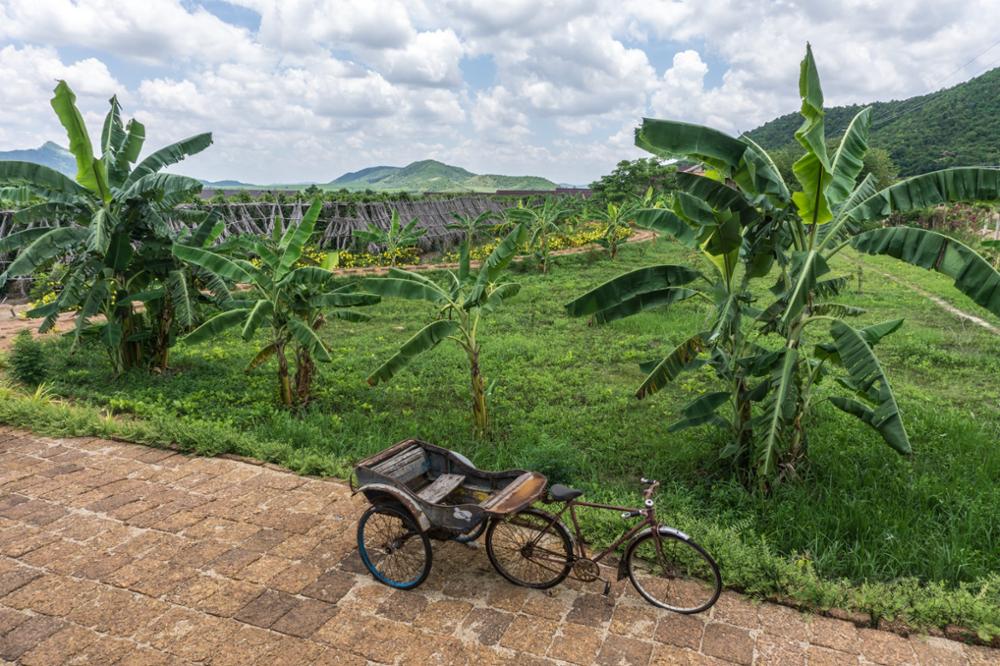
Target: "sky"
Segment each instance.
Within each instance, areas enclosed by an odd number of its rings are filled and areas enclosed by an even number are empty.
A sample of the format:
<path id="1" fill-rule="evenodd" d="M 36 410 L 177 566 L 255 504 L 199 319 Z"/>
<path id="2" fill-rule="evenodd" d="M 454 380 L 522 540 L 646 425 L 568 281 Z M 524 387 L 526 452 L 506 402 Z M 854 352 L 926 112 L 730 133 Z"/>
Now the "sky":
<path id="1" fill-rule="evenodd" d="M 644 155 L 632 145 L 633 130 L 643 117 L 669 118 L 710 125 L 735 135 L 797 108 L 797 76 L 806 41 L 812 42 L 828 106 L 909 97 L 953 85 L 1000 65 L 999 0 L 802 0 L 0 0 L 0 150 L 35 147 L 50 139 L 66 146 L 66 137 L 47 102 L 58 79 L 68 81 L 95 139 L 112 95 L 117 94 L 126 115 L 145 123 L 149 150 L 197 133 L 213 131 L 214 145 L 173 170 L 209 180 L 234 179 L 255 183 L 328 182 L 345 172 L 376 165 L 403 165 L 420 159 L 436 159 L 480 173 L 545 176 L 557 182 L 585 184 L 610 171 L 618 161 Z"/>

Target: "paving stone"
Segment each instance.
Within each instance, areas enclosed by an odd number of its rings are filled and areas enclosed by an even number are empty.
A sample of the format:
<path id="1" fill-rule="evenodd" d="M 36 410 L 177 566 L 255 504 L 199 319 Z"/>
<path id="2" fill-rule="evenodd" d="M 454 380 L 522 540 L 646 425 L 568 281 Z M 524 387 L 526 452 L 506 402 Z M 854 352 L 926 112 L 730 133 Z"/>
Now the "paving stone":
<path id="1" fill-rule="evenodd" d="M 616 634 L 635 637 L 644 640 L 652 640 L 656 631 L 658 622 L 665 612 L 650 605 L 644 606 L 634 606 L 622 603 L 617 605 L 613 610 L 609 631 Z"/>
<path id="2" fill-rule="evenodd" d="M 610 621 L 613 611 L 613 607 L 603 595 L 593 594 L 581 594 L 574 600 L 572 608 L 566 617 L 567 621 L 594 627 L 601 627 Z"/>
<path id="3" fill-rule="evenodd" d="M 609 634 L 605 640 L 596 659 L 595 663 L 604 666 L 644 666 L 649 662 L 654 644 L 613 634 Z"/>
<path id="4" fill-rule="evenodd" d="M 702 650 L 705 654 L 740 664 L 751 664 L 753 660 L 754 640 L 746 629 L 716 622 L 711 622 L 706 625 L 702 645 Z"/>
<path id="5" fill-rule="evenodd" d="M 859 629 L 859 635 L 862 643 L 861 652 L 866 660 L 887 666 L 915 666 L 918 662 L 913 648 L 908 640 L 891 632 L 872 629 Z"/>
<path id="6" fill-rule="evenodd" d="M 28 618 L 0 639 L 0 657 L 10 660 L 17 660 L 26 652 L 35 647 L 64 626 L 62 621 L 48 617 L 39 615 Z"/>
<path id="7" fill-rule="evenodd" d="M 562 620 L 572 607 L 574 596 L 564 588 L 558 587 L 548 590 L 540 590 L 528 595 L 522 608 L 522 612 L 552 620 Z"/>
<path id="8" fill-rule="evenodd" d="M 311 636 L 317 629 L 338 613 L 335 605 L 312 599 L 300 600 L 292 609 L 271 626 L 272 630 L 303 638 Z"/>
<path id="9" fill-rule="evenodd" d="M 98 640 L 99 635 L 93 632 L 74 625 L 67 625 L 22 655 L 20 663 L 26 666 L 51 666 L 55 664 L 62 664 Z"/>
<path id="10" fill-rule="evenodd" d="M 514 620 L 515 615 L 486 608 L 474 608 L 466 617 L 461 627 L 483 645 L 491 646 L 496 645 Z"/>
<path id="11" fill-rule="evenodd" d="M 416 591 L 402 591 L 396 590 L 381 605 L 377 611 L 379 615 L 392 620 L 404 622 L 411 622 L 419 616 L 428 605 L 427 597 Z"/>
<path id="12" fill-rule="evenodd" d="M 313 565 L 302 562 L 297 562 L 276 574 L 268 582 L 269 587 L 293 594 L 299 593 L 306 587 L 317 581 L 322 573 L 321 569 Z"/>
<path id="13" fill-rule="evenodd" d="M 538 655 L 545 655 L 559 625 L 551 621 L 522 615 L 516 617 L 504 633 L 500 641 L 502 647 Z"/>
<path id="14" fill-rule="evenodd" d="M 756 655 L 754 662 L 755 666 L 804 666 L 806 654 L 802 643 L 788 638 L 774 636 L 770 634 L 762 633 L 757 637 L 755 649 Z"/>
<path id="15" fill-rule="evenodd" d="M 234 617 L 238 620 L 259 627 L 268 628 L 289 611 L 298 603 L 297 599 L 291 595 L 273 590 L 265 590 L 262 594 L 242 608 Z"/>
<path id="16" fill-rule="evenodd" d="M 968 660 L 960 644 L 943 638 L 923 636 L 914 636 L 908 640 L 916 655 L 918 663 L 924 666 L 966 666 Z"/>
<path id="17" fill-rule="evenodd" d="M 25 567 L 18 567 L 18 568 L 0 575 L 0 597 L 4 596 L 20 588 L 41 575 L 39 571 Z"/>
<path id="18" fill-rule="evenodd" d="M 705 628 L 705 623 L 700 617 L 667 612 L 661 616 L 654 634 L 655 640 L 662 643 L 696 650 L 700 649 Z"/>
<path id="19" fill-rule="evenodd" d="M 819 616 L 815 616 L 809 623 L 809 639 L 811 643 L 843 652 L 857 654 L 860 646 L 857 628 L 850 622 Z"/>
<path id="20" fill-rule="evenodd" d="M 576 664 L 586 665 L 593 663 L 601 649 L 603 636 L 601 631 L 592 627 L 571 623 L 565 623 L 560 627 L 560 631 L 554 638 L 548 652 L 549 657 Z"/>
<path id="21" fill-rule="evenodd" d="M 799 611 L 781 605 L 764 603 L 758 606 L 759 627 L 766 633 L 787 638 L 793 640 L 805 642 L 809 640 L 809 626 L 807 622 L 807 616 Z"/>
<path id="22" fill-rule="evenodd" d="M 711 616 L 713 620 L 748 629 L 756 629 L 759 625 L 758 605 L 740 595 L 730 592 L 723 592 L 711 610 Z"/>
<path id="23" fill-rule="evenodd" d="M 356 579 L 352 576 L 336 571 L 330 571 L 323 575 L 313 583 L 303 589 L 300 593 L 305 596 L 315 598 L 328 603 L 336 603 L 354 586 Z"/>
<path id="24" fill-rule="evenodd" d="M 470 603 L 461 600 L 451 599 L 442 599 L 429 603 L 425 610 L 416 616 L 413 622 L 414 626 L 437 634 L 452 635 L 462 623 L 473 607 Z"/>
<path id="25" fill-rule="evenodd" d="M 858 654 L 848 653 L 815 645 L 811 645 L 806 649 L 807 662 L 809 666 L 841 666 L 856 665 L 859 663 Z"/>

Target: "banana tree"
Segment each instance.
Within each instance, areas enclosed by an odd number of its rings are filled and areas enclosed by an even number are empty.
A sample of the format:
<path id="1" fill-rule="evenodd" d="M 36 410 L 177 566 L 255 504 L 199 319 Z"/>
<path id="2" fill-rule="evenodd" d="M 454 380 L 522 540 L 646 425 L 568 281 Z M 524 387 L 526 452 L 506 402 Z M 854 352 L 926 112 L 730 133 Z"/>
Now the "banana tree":
<path id="1" fill-rule="evenodd" d="M 145 127 L 134 119 L 123 125 L 118 99 L 112 97 L 101 135 L 100 158 L 94 158 L 94 148 L 72 92 L 64 80 L 59 82 L 50 103 L 67 133 L 70 151 L 77 161 L 75 180 L 43 165 L 14 161 L 0 162 L 0 186 L 16 187 L 24 200 L 39 201 L 16 212 L 15 221 L 23 228 L 2 241 L 0 253 L 18 251 L 15 259 L 0 278 L 0 288 L 9 277 L 26 276 L 56 258 L 64 257 L 69 269 L 59 299 L 28 314 L 43 318 L 40 331 L 51 329 L 60 311 L 76 311 L 75 339 L 89 332 L 104 344 L 116 372 L 146 364 L 164 368 L 175 327 L 191 326 L 193 309 L 189 293 L 190 278 L 172 258 L 169 250 L 175 236 L 165 218 L 177 204 L 202 189 L 201 181 L 159 171 L 207 148 L 212 142 L 211 134 L 200 134 L 155 151 L 136 165 L 145 137 Z M 214 223 L 197 232 L 199 239 L 206 240 Z M 100 315 L 104 321 L 91 322 Z M 152 303 L 147 297 L 158 294 Z"/>
<path id="2" fill-rule="evenodd" d="M 725 389 L 704 394 L 684 408 L 679 426 L 727 422 L 718 414 L 724 404 L 733 404 L 733 438 L 723 452 L 736 460 L 743 478 L 765 488 L 782 478 L 792 476 L 807 450 L 806 423 L 817 385 L 831 373 L 849 394 L 831 396 L 832 404 L 874 428 L 892 448 L 904 455 L 912 450 L 891 385 L 872 348 L 903 323 L 897 320 L 858 329 L 846 322 L 862 310 L 828 299 L 839 292 L 847 278 L 834 276 L 831 261 L 845 247 L 871 254 L 883 254 L 952 276 L 958 289 L 1000 316 L 1000 275 L 971 248 L 932 231 L 901 227 L 860 230 L 894 212 L 907 212 L 946 202 L 965 200 L 996 200 L 1000 191 L 1000 169 L 954 168 L 914 177 L 878 191 L 871 176 L 858 181 L 867 147 L 872 112 L 865 108 L 854 117 L 832 155 L 827 151 L 819 75 L 808 45 L 799 79 L 803 124 L 794 135 L 804 153 L 792 168 L 799 186 L 791 192 L 767 153 L 747 136 L 735 138 L 709 128 L 680 122 L 646 119 L 636 133 L 636 144 L 660 157 L 692 160 L 704 165 L 705 175 L 678 174 L 679 189 L 670 209 L 642 211 L 638 221 L 704 251 L 725 287 L 718 299 L 711 332 L 694 335 L 651 370 L 638 394 L 642 398 L 672 381 L 679 373 L 711 362 Z M 632 314 L 663 303 L 656 295 L 670 286 L 627 273 L 569 305 L 570 314 L 616 310 Z M 773 279 L 773 300 L 759 308 L 749 287 L 752 280 Z M 755 341 L 765 336 L 778 338 L 778 345 L 766 346 Z"/>
<path id="3" fill-rule="evenodd" d="M 275 225 L 273 238 L 243 238 L 238 246 L 249 250 L 260 259 L 259 267 L 244 258 L 227 257 L 222 252 L 178 243 L 172 249 L 176 257 L 227 282 L 245 286 L 245 290 L 227 303 L 228 308 L 206 321 L 183 339 L 188 342 L 196 343 L 218 335 L 232 327 L 240 325 L 243 340 L 249 342 L 261 328 L 267 329 L 266 340 L 245 369 L 250 372 L 274 357 L 277 362 L 278 394 L 284 407 L 304 406 L 309 401 L 315 370 L 315 360 L 330 362 L 332 357 L 329 349 L 317 333 L 329 317 L 355 322 L 367 321 L 370 316 L 349 308 L 371 305 L 381 300 L 378 295 L 357 291 L 354 284 L 338 286 L 331 271 L 318 266 L 297 266 L 322 209 L 322 202 L 313 203 L 297 225 L 290 225 L 282 232 L 280 225 Z M 290 351 L 295 359 L 295 376 L 291 378 L 288 357 Z"/>
<path id="4" fill-rule="evenodd" d="M 494 211 L 487 210 L 474 217 L 453 212 L 451 214 L 455 221 L 446 225 L 446 229 L 459 232 L 464 236 L 459 244 L 459 253 L 467 258 L 475 241 L 479 239 L 485 230 L 490 227 L 495 215 Z M 460 256 L 461 261 L 465 260 Z"/>
<path id="5" fill-rule="evenodd" d="M 607 250 L 612 260 L 616 258 L 620 245 L 627 236 L 638 209 L 650 207 L 653 201 L 653 191 L 651 186 L 642 198 L 632 197 L 627 198 L 619 203 L 608 202 L 605 208 L 596 210 L 593 214 L 603 227 L 603 234 L 597 242 Z"/>
<path id="6" fill-rule="evenodd" d="M 515 225 L 523 226 L 526 231 L 525 245 L 535 256 L 543 273 L 547 271 L 550 252 L 550 239 L 563 234 L 563 225 L 571 213 L 570 208 L 556 197 L 546 197 L 539 206 L 525 205 L 523 201 L 519 202 L 518 206 L 507 210 L 506 215 L 509 221 Z"/>
<path id="7" fill-rule="evenodd" d="M 467 242 L 463 243 L 458 274 L 449 270 L 443 286 L 425 276 L 400 269 L 391 269 L 386 277 L 365 279 L 364 288 L 385 297 L 396 297 L 430 302 L 437 308 L 435 318 L 405 343 L 398 352 L 371 373 L 367 381 L 372 385 L 389 380 L 420 354 L 429 351 L 445 340 L 452 340 L 465 352 L 469 366 L 474 430 L 480 438 L 489 434 L 488 389 L 480 364 L 481 346 L 479 336 L 481 319 L 518 293 L 520 284 L 500 281 L 505 268 L 515 256 L 527 237 L 526 227 L 518 225 L 504 238 L 483 263 L 476 277 L 471 276 Z"/>
<path id="8" fill-rule="evenodd" d="M 374 224 L 369 224 L 366 229 L 353 231 L 353 237 L 357 240 L 370 245 L 376 245 L 381 249 L 382 255 L 388 257 L 390 266 L 395 266 L 403 249 L 415 246 L 428 230 L 417 228 L 418 218 L 414 218 L 405 225 L 401 225 L 398 213 L 394 208 L 391 214 L 390 225 L 388 229 L 384 229 Z"/>

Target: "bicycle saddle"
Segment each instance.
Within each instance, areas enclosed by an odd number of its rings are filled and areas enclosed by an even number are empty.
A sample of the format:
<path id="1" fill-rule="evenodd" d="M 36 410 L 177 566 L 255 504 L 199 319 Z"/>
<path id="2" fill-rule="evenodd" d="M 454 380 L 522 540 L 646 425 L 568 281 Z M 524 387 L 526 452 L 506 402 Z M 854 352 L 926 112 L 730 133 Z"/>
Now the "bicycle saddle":
<path id="1" fill-rule="evenodd" d="M 569 501 L 583 495 L 583 491 L 571 488 L 561 484 L 553 484 L 549 490 L 549 494 L 552 499 L 558 501 Z"/>

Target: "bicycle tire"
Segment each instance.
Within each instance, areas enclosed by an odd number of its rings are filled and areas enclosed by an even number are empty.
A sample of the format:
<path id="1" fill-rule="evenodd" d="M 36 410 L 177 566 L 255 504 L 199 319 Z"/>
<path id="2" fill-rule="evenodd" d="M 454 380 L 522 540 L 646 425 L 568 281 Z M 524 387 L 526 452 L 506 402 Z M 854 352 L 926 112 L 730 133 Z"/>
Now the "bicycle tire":
<path id="1" fill-rule="evenodd" d="M 625 565 L 632 585 L 646 601 L 655 606 L 683 614 L 693 614 L 705 611 L 715 604 L 722 592 L 722 581 L 718 565 L 705 549 L 685 536 L 660 527 L 657 532 L 649 531 L 630 541 L 625 554 Z M 675 605 L 662 599 L 668 592 L 680 599 L 695 599 L 700 602 L 692 605 Z M 650 549 L 639 550 L 649 543 L 653 544 L 652 553 L 657 561 L 650 563 Z M 681 576 L 674 575 L 674 571 L 683 572 Z M 655 545 L 657 537 L 660 541 L 659 548 Z"/>
<path id="2" fill-rule="evenodd" d="M 529 508 L 506 517 L 493 519 L 490 523 L 486 537 L 486 550 L 491 564 L 505 579 L 517 585 L 537 589 L 547 589 L 563 581 L 572 569 L 573 553 L 572 538 L 566 526 L 552 514 L 537 509 Z M 511 571 L 519 567 L 529 567 L 537 575 L 531 580 L 527 579 L 528 568 L 521 568 L 519 572 Z M 544 547 L 538 546 L 537 540 L 551 534 Z M 514 527 L 522 528 L 518 534 Z M 509 543 L 497 543 L 498 539 Z M 532 537 L 532 531 L 538 536 Z"/>

